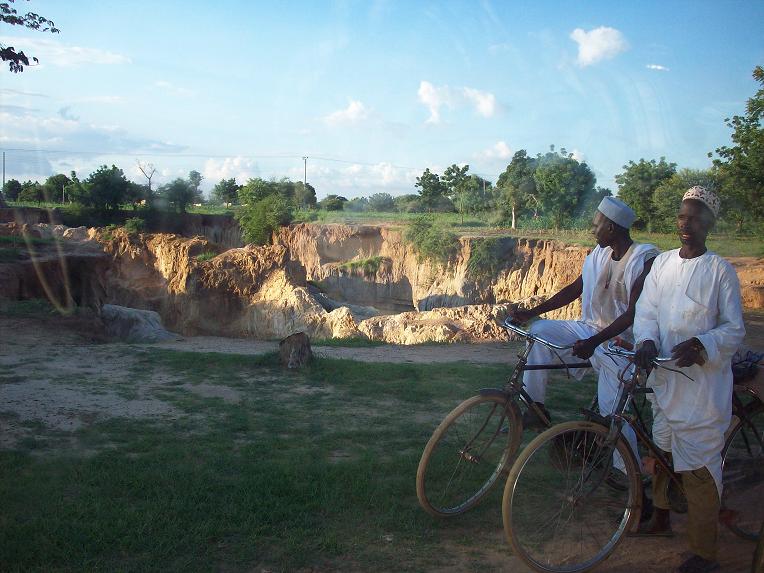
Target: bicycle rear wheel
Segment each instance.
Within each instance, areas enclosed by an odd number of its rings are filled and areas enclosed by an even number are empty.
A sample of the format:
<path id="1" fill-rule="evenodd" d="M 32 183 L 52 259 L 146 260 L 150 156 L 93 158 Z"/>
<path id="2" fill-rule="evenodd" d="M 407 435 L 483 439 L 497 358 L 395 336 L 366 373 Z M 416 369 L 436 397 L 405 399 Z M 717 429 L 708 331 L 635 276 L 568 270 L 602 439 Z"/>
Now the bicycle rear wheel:
<path id="1" fill-rule="evenodd" d="M 745 416 L 735 419 L 723 451 L 723 469 L 722 520 L 734 534 L 746 539 L 757 540 L 764 512 L 764 405 L 759 399 L 749 403 L 745 408 Z"/>
<path id="2" fill-rule="evenodd" d="M 515 554 L 536 571 L 574 573 L 587 571 L 608 557 L 626 532 L 639 518 L 642 493 L 638 468 L 626 440 L 620 438 L 614 447 L 607 443 L 608 428 L 594 422 L 576 421 L 556 425 L 535 438 L 520 455 L 512 466 L 505 488 L 502 506 L 504 529 Z M 621 490 L 607 484 L 609 472 L 613 471 L 612 460 L 614 448 L 620 453 L 624 461 L 627 487 Z"/>
<path id="3" fill-rule="evenodd" d="M 477 395 L 463 402 L 448 414 L 432 435 L 423 452 L 418 468 L 416 480 L 417 495 L 421 506 L 430 514 L 439 517 L 449 517 L 462 514 L 479 502 L 498 480 L 519 445 L 522 434 L 522 421 L 515 402 L 502 395 Z"/>

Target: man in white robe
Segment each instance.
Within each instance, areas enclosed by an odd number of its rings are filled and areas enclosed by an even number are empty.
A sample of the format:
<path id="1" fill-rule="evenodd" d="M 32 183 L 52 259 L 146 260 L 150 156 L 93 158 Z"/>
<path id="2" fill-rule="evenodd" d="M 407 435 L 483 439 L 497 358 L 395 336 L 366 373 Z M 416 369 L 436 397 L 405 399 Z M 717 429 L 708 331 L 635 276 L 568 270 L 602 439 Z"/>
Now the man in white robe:
<path id="1" fill-rule="evenodd" d="M 625 361 L 615 361 L 604 354 L 604 343 L 617 336 L 631 341 L 631 331 L 636 301 L 640 294 L 643 282 L 658 251 L 653 245 L 633 243 L 629 230 L 636 217 L 633 210 L 617 198 L 605 196 L 593 218 L 592 231 L 598 244 L 585 259 L 581 275 L 573 282 L 541 304 L 529 310 L 517 310 L 512 314 L 516 321 L 524 322 L 541 314 L 564 306 L 582 296 L 582 315 L 580 320 L 540 320 L 533 323 L 529 331 L 551 342 L 561 345 L 574 345 L 571 350 L 557 352 L 567 364 L 589 359 L 598 374 L 598 405 L 603 416 L 611 413 L 616 401 L 619 388 L 618 373 L 625 365 Z M 543 409 L 549 370 L 529 370 L 524 373 L 523 383 L 530 397 Z M 528 364 L 554 364 L 560 361 L 545 345 L 536 342 L 528 358 Z M 628 425 L 624 431 L 636 455 L 636 436 Z M 539 422 L 530 410 L 524 417 L 524 425 L 534 427 Z M 580 380 L 587 369 L 572 369 L 571 373 Z M 623 468 L 622 462 L 618 456 L 615 460 L 616 467 Z"/>
<path id="2" fill-rule="evenodd" d="M 745 334 L 742 316 L 739 282 L 732 266 L 721 257 L 707 250 L 704 244 L 718 212 L 719 200 L 714 194 L 701 187 L 694 187 L 684 194 L 677 221 L 682 247 L 658 256 L 646 280 L 636 309 L 634 333 L 638 348 L 636 362 L 645 369 L 656 355 L 674 357 L 675 363 L 692 381 L 678 373 L 659 368 L 653 369 L 647 384 L 655 390 L 652 399 L 654 418 L 653 437 L 657 446 L 671 454 L 675 470 L 681 474 L 688 503 L 688 532 L 692 555 L 676 571 L 682 573 L 705 572 L 717 570 L 717 523 L 722 487 L 722 450 L 726 431 L 730 423 L 732 402 L 732 376 L 730 360 Z M 648 535 L 670 533 L 669 505 L 665 495 L 666 476 L 656 475 L 653 481 L 654 513 L 652 522 L 641 531 Z"/>

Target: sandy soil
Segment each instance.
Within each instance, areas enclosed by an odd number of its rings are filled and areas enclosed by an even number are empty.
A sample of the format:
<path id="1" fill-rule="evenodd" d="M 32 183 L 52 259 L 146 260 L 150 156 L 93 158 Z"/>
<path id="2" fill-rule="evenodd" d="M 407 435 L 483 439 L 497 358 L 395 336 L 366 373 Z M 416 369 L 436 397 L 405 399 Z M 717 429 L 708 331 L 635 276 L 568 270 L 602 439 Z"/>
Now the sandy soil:
<path id="1" fill-rule="evenodd" d="M 0 317 L 0 414 L 0 448 L 10 447 L 34 432 L 32 422 L 44 424 L 50 428 L 70 431 L 103 417 L 166 418 L 176 415 L 171 405 L 151 397 L 148 391 L 166 381 L 148 380 L 145 392 L 135 394 L 120 392 L 120 381 L 129 379 L 131 366 L 140 357 L 142 346 L 114 343 L 104 344 L 93 322 L 79 318 L 62 319 L 16 318 Z M 418 362 L 423 363 L 465 361 L 473 363 L 509 363 L 514 357 L 505 344 L 490 343 L 475 345 L 384 346 L 367 348 L 314 347 L 317 355 L 377 362 Z M 614 573 L 668 571 L 679 562 L 679 554 L 687 549 L 684 516 L 677 516 L 674 523 L 677 536 L 672 539 L 625 539 L 609 560 L 597 570 Z M 239 354 L 261 354 L 277 349 L 277 343 L 215 337 L 195 337 L 150 346 L 193 352 L 221 352 Z M 721 527 L 720 532 L 722 571 L 743 573 L 749 570 L 754 544 L 742 541 Z M 487 550 L 480 558 L 480 570 L 525 571 L 523 564 L 510 555 L 499 525 L 494 536 L 486 541 Z M 747 315 L 749 346 L 764 350 L 764 312 Z M 229 393 L 217 386 L 202 385 L 193 386 L 193 391 L 235 402 L 240 398 L 234 388 Z M 463 559 L 439 571 L 473 571 L 476 565 L 475 556 L 465 554 Z M 104 384 L 90 387 L 78 382 L 80 372 L 104 380 Z M 453 526 L 458 532 L 458 521 Z"/>

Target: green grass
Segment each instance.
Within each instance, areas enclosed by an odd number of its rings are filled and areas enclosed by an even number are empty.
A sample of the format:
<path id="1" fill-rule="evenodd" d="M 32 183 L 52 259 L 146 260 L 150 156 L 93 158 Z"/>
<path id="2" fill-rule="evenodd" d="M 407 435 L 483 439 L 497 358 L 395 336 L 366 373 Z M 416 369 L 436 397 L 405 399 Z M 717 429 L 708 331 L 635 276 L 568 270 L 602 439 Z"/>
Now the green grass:
<path id="1" fill-rule="evenodd" d="M 55 308 L 47 299 L 36 299 L 18 300 L 0 299 L 0 312 L 7 316 L 16 317 L 38 317 L 58 314 Z"/>
<path id="2" fill-rule="evenodd" d="M 372 340 L 360 337 L 348 337 L 346 338 L 316 338 L 311 341 L 311 346 L 338 347 L 362 348 L 382 346 L 386 344 L 385 342 Z"/>
<path id="3" fill-rule="evenodd" d="M 197 260 L 201 262 L 208 261 L 216 257 L 218 253 L 217 253 L 213 251 L 204 251 L 195 257 Z"/>
<path id="4" fill-rule="evenodd" d="M 57 432 L 36 427 L 12 450 L 0 450 L 0 571 L 151 571 L 160 565 L 164 571 L 286 571 L 294 569 L 408 571 L 448 568 L 458 558 L 480 565 L 487 538 L 499 539 L 501 487 L 485 502 L 455 522 L 434 521 L 418 507 L 413 481 L 421 452 L 431 432 L 448 411 L 482 387 L 501 385 L 507 374 L 505 366 L 384 364 L 318 359 L 306 370 L 291 372 L 278 368 L 276 355 L 249 357 L 152 349 L 135 354 L 133 363 L 124 376 L 138 386 L 162 380 L 146 392 L 171 404 L 177 413 L 158 420 L 100 419 L 73 433 Z M 557 419 L 574 415 L 573 403 L 587 404 L 595 386 L 591 380 L 584 384 L 551 384 L 549 402 Z M 193 391 L 211 386 L 235 390 L 239 400 L 228 401 Z M 94 372 L 93 381 L 104 383 Z"/>
<path id="5" fill-rule="evenodd" d="M 372 276 L 376 274 L 380 267 L 385 261 L 389 262 L 388 258 L 380 256 L 373 256 L 371 257 L 347 261 L 339 265 L 342 268 L 352 271 L 360 270 L 365 276 Z"/>

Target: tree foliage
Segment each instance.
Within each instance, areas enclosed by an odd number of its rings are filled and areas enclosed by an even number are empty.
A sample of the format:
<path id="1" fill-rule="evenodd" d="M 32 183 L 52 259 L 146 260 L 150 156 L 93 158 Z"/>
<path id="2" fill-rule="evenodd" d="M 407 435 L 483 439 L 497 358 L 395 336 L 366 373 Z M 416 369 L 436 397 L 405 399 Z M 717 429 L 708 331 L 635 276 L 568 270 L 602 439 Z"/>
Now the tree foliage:
<path id="1" fill-rule="evenodd" d="M 698 185 L 715 191 L 719 188 L 718 177 L 712 170 L 681 169 L 670 177 L 662 181 L 655 190 L 652 198 L 653 208 L 652 229 L 659 232 L 672 233 L 676 231 L 676 217 L 684 193 L 691 187 Z"/>
<path id="2" fill-rule="evenodd" d="M 11 6 L 16 0 L 9 0 L 5 2 L 0 2 L 0 22 L 10 25 L 23 27 L 43 32 L 59 33 L 60 31 L 51 20 L 32 12 L 21 15 L 16 9 Z M 7 46 L 3 43 L 0 43 L 0 59 L 4 62 L 8 62 L 9 70 L 14 73 L 23 72 L 24 66 L 30 66 L 30 57 L 35 64 L 39 62 L 38 58 L 32 56 L 28 56 L 22 51 L 17 51 L 14 46 Z"/>
<path id="3" fill-rule="evenodd" d="M 213 187 L 211 194 L 211 200 L 216 203 L 234 205 L 238 204 L 239 192 L 241 186 L 237 184 L 235 178 L 231 178 L 229 179 L 223 179 Z"/>
<path id="4" fill-rule="evenodd" d="M 21 185 L 21 190 L 18 196 L 18 200 L 24 202 L 33 202 L 40 203 L 45 200 L 44 187 L 39 183 L 34 181 L 28 180 Z"/>
<path id="5" fill-rule="evenodd" d="M 416 178 L 415 187 L 419 189 L 420 202 L 425 208 L 430 209 L 434 208 L 438 203 L 440 198 L 446 195 L 447 187 L 437 174 L 430 171 L 427 167 L 422 175 Z"/>
<path id="6" fill-rule="evenodd" d="M 181 178 L 177 178 L 171 182 L 162 186 L 158 190 L 158 194 L 161 199 L 177 210 L 181 214 L 186 212 L 188 206 L 193 203 L 197 196 L 197 192 L 194 187 L 191 181 Z"/>
<path id="7" fill-rule="evenodd" d="M 76 184 L 71 192 L 74 199 L 82 205 L 99 209 L 117 210 L 121 204 L 130 200 L 133 189 L 130 183 L 126 178 L 122 170 L 113 165 L 109 167 L 103 165 L 90 175 L 85 181 L 78 185 L 79 181 L 76 178 L 76 174 L 72 171 L 72 181 Z"/>
<path id="8" fill-rule="evenodd" d="M 658 186 L 676 173 L 676 164 L 667 162 L 664 156 L 658 161 L 641 159 L 636 164 L 633 160 L 623 166 L 624 172 L 615 176 L 615 180 L 619 186 L 618 197 L 628 204 L 635 212 L 637 216 L 634 227 L 652 230 L 655 220 L 655 210 L 653 202 L 653 195 Z"/>
<path id="9" fill-rule="evenodd" d="M 329 211 L 339 211 L 343 210 L 345 204 L 348 200 L 344 197 L 333 194 L 330 194 L 318 203 L 319 208 Z"/>
<path id="10" fill-rule="evenodd" d="M 10 201 L 15 201 L 18 197 L 21 192 L 22 188 L 22 184 L 18 180 L 14 179 L 9 179 L 5 184 L 3 188 L 3 194 L 6 199 Z"/>
<path id="11" fill-rule="evenodd" d="M 64 196 L 66 187 L 71 184 L 71 180 L 64 174 L 57 174 L 48 177 L 44 184 L 44 192 L 48 201 L 56 201 L 61 200 Z"/>
<path id="12" fill-rule="evenodd" d="M 396 209 L 394 198 L 388 193 L 374 193 L 368 199 L 368 210 L 378 212 L 394 212 Z"/>
<path id="13" fill-rule="evenodd" d="M 237 211 L 236 216 L 242 230 L 243 237 L 247 242 L 261 245 L 270 244 L 273 232 L 281 226 L 289 225 L 293 217 L 292 203 L 289 199 L 278 193 L 274 193 L 254 202 L 246 203 Z"/>
<path id="14" fill-rule="evenodd" d="M 594 190 L 596 179 L 586 163 L 579 162 L 563 148 L 557 153 L 552 145 L 551 150 L 544 155 L 537 156 L 537 161 L 534 177 L 538 198 L 543 207 L 544 212 L 550 216 L 553 224 L 556 229 L 562 228 L 564 223 L 571 215 L 579 210 L 582 199 Z"/>
<path id="15" fill-rule="evenodd" d="M 517 217 L 522 213 L 536 193 L 536 184 L 534 176 L 537 163 L 535 158 L 528 157 L 526 150 L 519 150 L 514 154 L 510 163 L 498 179 L 497 186 L 500 191 L 499 205 L 500 215 L 503 220 L 511 219 L 511 228 L 516 229 Z"/>
<path id="16" fill-rule="evenodd" d="M 720 147 L 716 151 L 719 157 L 713 161 L 723 182 L 724 207 L 729 216 L 736 221 L 740 231 L 745 222 L 751 220 L 761 220 L 764 215 L 764 128 L 761 123 L 764 112 L 764 68 L 757 65 L 752 74 L 760 86 L 757 92 L 747 101 L 745 114 L 726 119 L 726 123 L 733 131 L 731 138 L 734 145 Z"/>

